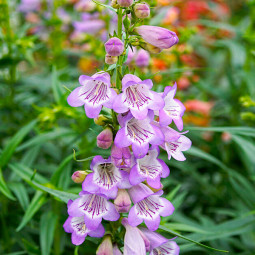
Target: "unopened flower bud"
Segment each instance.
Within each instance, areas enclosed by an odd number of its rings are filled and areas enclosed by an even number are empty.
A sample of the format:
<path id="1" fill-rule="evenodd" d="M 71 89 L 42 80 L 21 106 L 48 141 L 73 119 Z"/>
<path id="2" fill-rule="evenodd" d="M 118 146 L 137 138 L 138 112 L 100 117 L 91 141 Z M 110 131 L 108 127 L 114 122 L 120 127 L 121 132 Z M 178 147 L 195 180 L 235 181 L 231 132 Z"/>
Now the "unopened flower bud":
<path id="1" fill-rule="evenodd" d="M 138 51 L 136 58 L 136 65 L 139 67 L 145 67 L 149 65 L 150 56 L 148 52 L 142 49 Z"/>
<path id="2" fill-rule="evenodd" d="M 116 8 L 114 9 L 118 9 L 120 7 L 118 3 L 117 4 L 117 0 L 112 0 L 111 3 L 111 7 Z"/>
<path id="3" fill-rule="evenodd" d="M 105 63 L 111 65 L 117 63 L 118 58 L 116 56 L 112 56 L 108 54 L 106 54 L 105 59 Z"/>
<path id="4" fill-rule="evenodd" d="M 131 204 L 131 200 L 129 195 L 127 191 L 123 189 L 119 189 L 117 195 L 117 196 L 114 201 L 114 203 L 116 210 L 120 213 L 125 213 L 129 211 Z"/>
<path id="5" fill-rule="evenodd" d="M 117 245 L 115 244 L 113 247 L 113 255 L 122 255 L 122 253 L 119 249 Z"/>
<path id="6" fill-rule="evenodd" d="M 99 246 L 96 252 L 96 255 L 113 255 L 113 247 L 111 237 L 110 235 L 106 235 L 103 239 L 102 243 Z"/>
<path id="7" fill-rule="evenodd" d="M 124 45 L 122 41 L 118 38 L 116 37 L 112 37 L 114 38 L 110 38 L 105 44 L 105 49 L 107 53 L 108 54 L 112 56 L 119 56 L 123 53 L 124 49 Z"/>
<path id="8" fill-rule="evenodd" d="M 104 126 L 106 123 L 104 122 L 108 119 L 103 115 L 101 114 L 96 118 L 94 120 L 95 124 L 100 126 Z"/>
<path id="9" fill-rule="evenodd" d="M 136 5 L 135 3 L 134 10 L 136 17 L 142 19 L 146 18 L 150 16 L 150 8 L 148 4 L 146 3 L 137 3 Z"/>
<path id="10" fill-rule="evenodd" d="M 77 183 L 82 183 L 85 179 L 88 174 L 86 171 L 84 171 L 78 170 L 80 171 L 75 171 L 72 176 L 73 177 L 71 177 L 74 182 Z"/>
<path id="11" fill-rule="evenodd" d="M 133 4 L 133 0 L 117 0 L 118 4 L 122 7 L 128 7 L 132 5 Z"/>
<path id="12" fill-rule="evenodd" d="M 97 137 L 97 146 L 100 148 L 104 149 L 108 149 L 111 145 L 113 141 L 113 134 L 111 128 L 107 128 L 103 130 Z"/>
<path id="13" fill-rule="evenodd" d="M 123 148 L 119 148 L 113 144 L 111 152 L 111 157 L 112 161 L 116 167 L 121 168 L 130 168 L 131 166 L 131 155 L 130 151 L 128 147 Z"/>

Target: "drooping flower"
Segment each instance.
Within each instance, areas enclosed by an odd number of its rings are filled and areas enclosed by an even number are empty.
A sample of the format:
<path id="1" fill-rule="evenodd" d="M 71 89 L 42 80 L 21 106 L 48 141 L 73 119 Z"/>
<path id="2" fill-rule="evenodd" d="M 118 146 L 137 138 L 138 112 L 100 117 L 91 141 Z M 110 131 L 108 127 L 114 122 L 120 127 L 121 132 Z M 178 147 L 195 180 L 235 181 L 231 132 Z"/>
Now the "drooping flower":
<path id="1" fill-rule="evenodd" d="M 127 147 L 122 148 L 118 148 L 115 144 L 112 145 L 111 154 L 111 158 L 114 165 L 119 168 L 130 168 L 131 166 L 132 159 L 130 158 L 132 157 L 130 151 L 131 150 Z"/>
<path id="2" fill-rule="evenodd" d="M 170 160 L 172 156 L 175 159 L 179 161 L 185 161 L 186 159 L 182 152 L 182 151 L 186 151 L 190 149 L 192 143 L 190 139 L 183 135 L 184 134 L 188 132 L 180 133 L 169 127 L 161 127 L 161 130 L 165 137 L 165 141 L 159 146 L 162 147 L 167 152 L 169 161 Z"/>
<path id="3" fill-rule="evenodd" d="M 108 55 L 109 54 L 111 56 L 119 56 L 123 53 L 124 49 L 124 44 L 120 39 L 116 37 L 113 37 L 109 39 L 105 44 L 105 49 Z"/>
<path id="4" fill-rule="evenodd" d="M 179 40 L 175 32 L 169 30 L 161 27 L 153 26 L 143 25 L 136 28 L 135 29 L 135 30 L 144 40 L 145 41 L 154 46 L 161 49 L 167 49 L 171 47 L 179 42 Z"/>
<path id="5" fill-rule="evenodd" d="M 68 212 L 69 216 L 74 217 L 83 217 L 84 219 L 85 224 L 87 228 L 93 230 L 97 229 L 101 222 L 103 217 L 106 220 L 110 221 L 114 221 L 118 220 L 120 216 L 118 212 L 116 211 L 115 207 L 112 203 L 107 200 L 108 199 L 105 195 L 101 194 L 96 194 L 83 191 L 79 193 L 80 197 L 73 201 L 73 202 L 68 208 Z"/>
<path id="6" fill-rule="evenodd" d="M 86 236 L 88 235 L 92 237 L 97 237 L 99 238 L 103 236 L 105 232 L 104 228 L 101 223 L 98 226 L 95 230 L 90 230 L 85 223 L 84 218 L 83 216 L 79 217 L 75 217 L 69 216 L 68 218 L 63 225 L 65 232 L 73 234 L 72 235 L 72 242 L 74 245 L 78 245 L 82 244 L 85 240 Z M 72 200 L 69 200 L 68 204 L 68 208 L 70 207 L 73 202 Z"/>
<path id="7" fill-rule="evenodd" d="M 102 156 L 95 156 L 92 161 L 90 166 L 93 173 L 88 174 L 85 180 L 82 185 L 84 191 L 101 193 L 112 199 L 116 198 L 117 194 L 118 188 L 122 188 L 123 189 L 128 188 L 131 186 L 128 180 L 128 176 L 129 174 L 125 171 L 121 170 L 114 165 L 110 157 L 107 159 L 102 158 Z"/>
<path id="8" fill-rule="evenodd" d="M 142 49 L 140 49 L 137 54 L 136 58 L 136 62 L 135 60 L 137 66 L 140 67 L 145 67 L 149 65 L 150 55 L 148 52 Z"/>
<path id="9" fill-rule="evenodd" d="M 150 16 L 150 6 L 146 3 L 138 3 L 136 4 L 135 4 L 134 8 L 134 12 L 136 16 L 136 17 L 141 19 L 146 18 Z"/>
<path id="10" fill-rule="evenodd" d="M 122 219 L 122 224 L 126 229 L 126 231 L 124 239 L 124 251 L 123 255 L 146 255 L 146 250 L 145 243 L 142 237 L 138 228 L 130 225 L 127 219 L 125 218 Z"/>
<path id="11" fill-rule="evenodd" d="M 149 144 L 157 145 L 162 144 L 164 140 L 164 136 L 160 129 L 155 125 L 154 125 L 152 120 L 154 115 L 152 111 L 149 111 L 147 118 L 142 120 L 138 120 L 134 118 L 130 112 L 125 116 L 119 115 L 118 119 L 120 124 L 122 127 L 118 132 L 115 137 L 114 144 L 118 147 L 123 148 L 132 145 L 132 149 L 135 157 L 137 158 L 141 158 L 145 156 L 149 149 Z"/>
<path id="12" fill-rule="evenodd" d="M 131 226 L 136 226 L 140 224 L 144 221 L 149 230 L 154 231 L 158 229 L 160 222 L 160 216 L 165 217 L 171 215 L 174 211 L 174 206 L 166 199 L 159 196 L 163 194 L 162 190 L 155 193 L 145 185 L 141 183 L 141 184 L 132 187 L 128 191 L 133 202 L 134 206 L 130 209 L 128 217 L 128 221 Z"/>
<path id="13" fill-rule="evenodd" d="M 143 234 L 147 237 L 150 242 L 150 255 L 179 255 L 179 251 L 180 249 L 179 247 L 173 239 L 167 239 L 159 234 L 155 232 L 153 232 L 143 227 L 138 228 L 141 230 Z"/>
<path id="14" fill-rule="evenodd" d="M 140 159 L 136 159 L 136 163 L 132 168 L 130 172 L 129 180 L 132 185 L 136 185 L 146 180 L 148 184 L 149 185 L 153 188 L 158 189 L 161 187 L 160 178 L 165 178 L 169 175 L 170 171 L 168 167 L 164 162 L 163 160 L 157 158 L 159 154 L 159 150 L 155 149 L 150 149 L 145 157 L 144 157 Z"/>
<path id="15" fill-rule="evenodd" d="M 165 88 L 162 98 L 163 96 L 165 103 L 164 109 L 163 107 L 159 112 L 159 123 L 163 126 L 168 126 L 172 121 L 173 120 L 177 127 L 180 131 L 183 129 L 183 122 L 182 117 L 184 113 L 185 109 L 184 105 L 177 99 L 173 99 L 176 93 L 177 88 L 177 84 L 175 83 L 173 87 L 169 86 Z"/>
<path id="16" fill-rule="evenodd" d="M 90 77 L 85 75 L 81 75 L 79 79 L 80 84 L 83 85 L 75 89 L 70 94 L 67 99 L 68 104 L 73 107 L 78 107 L 84 105 L 86 114 L 90 118 L 96 118 L 99 114 L 103 106 L 108 108 L 112 108 L 112 103 L 117 94 L 114 90 L 110 88 L 110 75 L 105 72 L 101 73 L 97 73 Z"/>
<path id="17" fill-rule="evenodd" d="M 131 205 L 131 201 L 130 197 L 128 193 L 125 189 L 118 189 L 118 193 L 116 199 L 115 197 L 114 203 L 116 210 L 121 213 L 124 213 L 129 211 Z"/>
<path id="18" fill-rule="evenodd" d="M 113 247 L 111 237 L 110 235 L 105 235 L 103 240 L 99 246 L 96 252 L 96 255 L 113 255 Z"/>
<path id="19" fill-rule="evenodd" d="M 111 145 L 113 141 L 113 136 L 112 129 L 108 127 L 109 128 L 104 129 L 97 137 L 97 146 L 100 148 L 104 149 L 108 149 Z"/>
<path id="20" fill-rule="evenodd" d="M 148 113 L 148 109 L 155 110 L 159 110 L 164 107 L 164 101 L 159 94 L 155 92 L 150 90 L 153 85 L 152 81 L 149 79 L 143 81 L 136 76 L 131 74 L 128 74 L 123 77 L 122 82 L 122 87 L 123 93 L 119 94 L 115 99 L 113 105 L 113 109 L 118 113 L 122 113 L 126 112 L 130 110 L 133 116 L 137 119 L 145 119 Z"/>

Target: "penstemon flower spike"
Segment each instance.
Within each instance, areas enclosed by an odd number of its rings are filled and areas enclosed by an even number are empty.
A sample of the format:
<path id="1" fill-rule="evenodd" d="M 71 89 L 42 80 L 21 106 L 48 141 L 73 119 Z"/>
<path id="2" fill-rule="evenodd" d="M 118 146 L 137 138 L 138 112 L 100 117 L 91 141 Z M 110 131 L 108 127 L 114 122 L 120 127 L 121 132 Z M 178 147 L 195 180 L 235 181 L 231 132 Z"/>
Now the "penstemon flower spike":
<path id="1" fill-rule="evenodd" d="M 137 18 L 141 19 L 146 18 L 150 15 L 150 9 L 148 3 L 138 3 L 132 0 L 113 0 L 110 8 L 115 8 L 118 16 L 118 28 L 113 37 L 109 38 L 105 45 L 106 55 L 105 60 L 106 64 L 117 64 L 107 71 L 99 72 L 91 76 L 81 75 L 79 81 L 81 86 L 73 90 L 67 100 L 70 106 L 75 107 L 84 106 L 86 115 L 90 118 L 94 118 L 96 124 L 104 127 L 102 132 L 97 136 L 97 146 L 110 151 L 111 155 L 107 159 L 99 155 L 93 158 L 88 172 L 80 171 L 75 173 L 72 177 L 76 183 L 82 182 L 82 190 L 78 199 L 68 202 L 68 212 L 69 216 L 64 225 L 65 232 L 72 234 L 72 243 L 79 246 L 84 242 L 87 235 L 97 238 L 102 238 L 96 254 L 132 255 L 161 254 L 179 255 L 179 247 L 173 239 L 168 240 L 156 232 L 160 224 L 161 217 L 165 217 L 174 213 L 174 206 L 167 199 L 162 197 L 163 193 L 161 179 L 169 176 L 170 171 L 166 163 L 159 158 L 160 148 L 166 150 L 169 159 L 173 158 L 179 161 L 185 160 L 183 153 L 191 147 L 191 141 L 184 134 L 188 132 L 180 133 L 169 126 L 173 121 L 179 131 L 183 130 L 183 123 L 182 118 L 185 108 L 181 102 L 174 98 L 177 90 L 177 84 L 165 88 L 163 93 L 158 93 L 152 90 L 153 84 L 150 79 L 144 80 L 133 74 L 123 74 L 121 66 L 125 63 L 129 64 L 136 53 L 135 45 L 143 48 L 138 50 L 136 61 L 137 66 L 144 67 L 148 65 L 151 52 L 157 53 L 175 45 L 179 40 L 175 33 L 164 28 L 144 25 L 137 26 Z M 101 113 L 102 106 L 112 110 L 112 118 Z M 115 68 L 115 86 L 110 82 L 114 79 L 113 68 Z M 131 11 L 133 19 L 129 20 L 128 15 Z M 147 228 L 139 226 L 144 222 Z M 122 30 L 124 22 L 125 35 Z"/>

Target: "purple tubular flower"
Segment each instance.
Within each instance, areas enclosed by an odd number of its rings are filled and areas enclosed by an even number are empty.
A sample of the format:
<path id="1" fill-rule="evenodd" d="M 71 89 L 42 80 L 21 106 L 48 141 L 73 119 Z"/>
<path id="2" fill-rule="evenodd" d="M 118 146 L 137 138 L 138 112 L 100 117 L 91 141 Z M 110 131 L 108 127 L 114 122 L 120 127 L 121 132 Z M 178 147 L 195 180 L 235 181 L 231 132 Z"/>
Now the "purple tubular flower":
<path id="1" fill-rule="evenodd" d="M 106 196 L 102 194 L 95 194 L 87 192 L 82 191 L 79 195 L 81 196 L 75 200 L 74 201 L 68 208 L 68 212 L 69 216 L 74 217 L 83 217 L 84 219 L 85 224 L 89 230 L 96 230 L 99 226 L 102 220 L 102 218 L 109 221 L 114 221 L 118 220 L 120 216 L 118 212 L 116 211 L 115 207 L 112 203 L 108 201 Z"/>
<path id="2" fill-rule="evenodd" d="M 114 38 L 110 38 L 105 44 L 105 49 L 107 53 L 108 54 L 112 56 L 119 56 L 123 53 L 124 49 L 124 45 L 122 41 L 118 38 L 116 37 L 112 37 Z"/>
<path id="3" fill-rule="evenodd" d="M 131 155 L 130 151 L 128 147 L 120 148 L 119 148 L 113 144 L 111 151 L 111 158 L 114 165 L 119 168 L 130 168 L 131 166 Z"/>
<path id="4" fill-rule="evenodd" d="M 122 113 L 126 112 L 130 110 L 133 116 L 138 120 L 146 118 L 149 109 L 154 110 L 161 110 L 164 106 L 164 100 L 159 94 L 155 92 L 150 90 L 153 85 L 152 81 L 149 79 L 143 81 L 136 76 L 131 74 L 128 74 L 123 77 L 122 81 L 122 85 L 123 93 L 119 94 L 115 99 L 113 105 L 113 109 L 118 113 Z"/>
<path id="5" fill-rule="evenodd" d="M 180 249 L 179 247 L 173 239 L 167 239 L 159 234 L 155 232 L 153 232 L 145 228 L 141 227 L 142 228 L 139 228 L 143 234 L 147 237 L 150 242 L 151 247 L 150 251 L 150 255 L 179 255 L 179 251 Z"/>
<path id="6" fill-rule="evenodd" d="M 122 255 L 146 255 L 146 249 L 144 239 L 142 238 L 140 230 L 136 227 L 131 226 L 126 218 L 123 218 L 122 220 L 122 224 L 126 229 L 126 231 L 124 239 L 124 254 Z"/>
<path id="7" fill-rule="evenodd" d="M 83 85 L 75 89 L 70 94 L 67 99 L 68 104 L 73 107 L 78 107 L 84 105 L 86 114 L 90 118 L 96 118 L 99 114 L 103 106 L 108 108 L 112 108 L 113 99 L 115 98 L 117 94 L 114 90 L 110 88 L 110 75 L 105 72 L 101 73 L 97 73 L 90 77 L 85 75 L 81 75 L 79 79 L 80 84 Z"/>
<path id="8" fill-rule="evenodd" d="M 140 224 L 144 221 L 149 230 L 154 231 L 158 229 L 160 222 L 160 216 L 166 217 L 170 215 L 174 212 L 174 206 L 166 199 L 159 196 L 163 194 L 162 190 L 155 193 L 145 185 L 144 184 L 140 184 L 135 186 L 128 190 L 131 198 L 134 204 L 134 205 L 130 210 L 128 217 L 128 221 L 131 226 L 136 226 Z"/>
<path id="9" fill-rule="evenodd" d="M 124 189 L 126 188 L 130 188 L 131 186 L 128 180 L 129 174 L 125 171 L 118 169 L 112 162 L 111 158 L 104 159 L 100 156 L 95 156 L 91 163 L 91 169 L 94 172 L 89 174 L 88 175 L 82 185 L 84 191 L 95 193 L 93 192 L 105 194 L 108 197 L 114 199 L 117 195 L 118 188 Z"/>
<path id="10" fill-rule="evenodd" d="M 90 230 L 85 223 L 84 218 L 83 216 L 79 217 L 75 217 L 69 216 L 63 226 L 65 231 L 65 232 L 73 234 L 72 235 L 72 242 L 74 245 L 78 245 L 82 244 L 85 240 L 86 236 L 88 235 L 92 237 L 99 237 L 97 238 L 103 237 L 103 236 L 105 232 L 104 228 L 101 223 L 98 226 L 95 230 Z M 72 205 L 73 201 L 71 200 L 69 200 L 68 204 L 68 208 Z"/>
<path id="11" fill-rule="evenodd" d="M 116 199 L 114 200 L 114 204 L 117 211 L 121 213 L 124 213 L 129 211 L 131 205 L 131 201 L 130 197 L 128 193 L 125 189 L 119 189 L 118 192 Z"/>
<path id="12" fill-rule="evenodd" d="M 184 105 L 177 99 L 173 99 L 176 93 L 177 88 L 177 84 L 175 83 L 173 87 L 169 86 L 165 88 L 163 95 L 164 100 L 165 104 L 164 108 L 159 111 L 159 121 L 160 125 L 164 126 L 168 126 L 172 121 L 173 120 L 177 127 L 180 132 L 183 128 L 183 122 L 182 117 L 184 113 L 185 109 Z"/>
<path id="13" fill-rule="evenodd" d="M 185 161 L 186 159 L 182 152 L 182 151 L 186 151 L 191 148 L 192 143 L 190 139 L 183 135 L 184 134 L 188 132 L 180 133 L 169 127 L 161 127 L 161 131 L 163 132 L 165 136 L 165 140 L 163 144 L 160 145 L 163 149 L 167 151 L 169 161 L 170 160 L 172 156 L 175 159 L 179 161 Z"/>
<path id="14" fill-rule="evenodd" d="M 156 148 L 154 149 L 150 149 L 147 154 L 144 158 L 138 159 L 137 158 L 136 163 L 132 168 L 130 172 L 129 180 L 132 185 L 136 185 L 146 180 L 148 184 L 149 185 L 153 188 L 158 190 L 161 186 L 160 179 L 161 177 L 166 178 L 170 173 L 170 171 L 168 167 L 164 162 L 163 160 L 157 158 L 159 154 L 159 152 Z"/>
<path id="15" fill-rule="evenodd" d="M 126 116 L 122 117 L 121 115 L 118 116 L 119 122 L 122 127 L 117 133 L 115 138 L 114 143 L 117 147 L 123 148 L 132 145 L 132 149 L 135 157 L 138 158 L 143 158 L 149 150 L 149 144 L 158 145 L 162 144 L 164 140 L 164 136 L 159 127 L 153 124 L 153 118 L 154 116 L 152 111 L 149 111 L 146 119 L 142 120 L 138 120 L 134 118 L 130 112 Z"/>
<path id="16" fill-rule="evenodd" d="M 178 37 L 177 37 L 176 33 L 164 28 L 155 26 L 141 25 L 143 26 L 140 26 L 135 29 L 138 34 L 148 43 L 161 49 L 167 49 L 178 43 L 179 41 Z"/>
<path id="17" fill-rule="evenodd" d="M 139 67 L 145 67 L 149 65 L 150 55 L 148 52 L 142 49 L 138 51 L 136 58 L 136 65 Z"/>

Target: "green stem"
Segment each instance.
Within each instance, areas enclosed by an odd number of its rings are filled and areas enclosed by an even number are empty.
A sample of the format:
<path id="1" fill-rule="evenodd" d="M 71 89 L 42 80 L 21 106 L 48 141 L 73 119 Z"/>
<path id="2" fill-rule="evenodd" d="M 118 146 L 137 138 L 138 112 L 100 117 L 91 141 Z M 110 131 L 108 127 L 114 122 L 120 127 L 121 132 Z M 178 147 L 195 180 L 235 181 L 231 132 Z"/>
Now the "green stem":
<path id="1" fill-rule="evenodd" d="M 122 71 L 121 65 L 122 57 L 123 56 L 119 56 L 118 58 L 116 70 L 116 88 L 119 90 L 121 90 L 121 84 L 120 75 L 119 75 Z M 118 25 L 117 34 L 118 38 L 122 40 L 122 10 L 120 7 L 118 10 Z"/>

